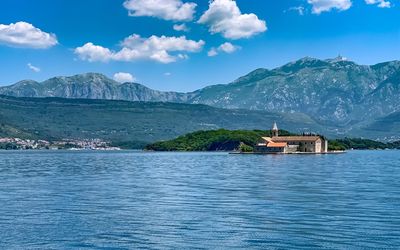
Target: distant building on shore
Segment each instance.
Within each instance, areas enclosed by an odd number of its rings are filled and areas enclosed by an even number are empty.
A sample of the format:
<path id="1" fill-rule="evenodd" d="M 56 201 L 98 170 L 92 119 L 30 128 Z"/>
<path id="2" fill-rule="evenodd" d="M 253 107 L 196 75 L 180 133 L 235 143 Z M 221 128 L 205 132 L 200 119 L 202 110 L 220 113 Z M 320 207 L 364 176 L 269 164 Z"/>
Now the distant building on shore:
<path id="1" fill-rule="evenodd" d="M 261 141 L 256 145 L 255 149 L 255 153 L 312 153 L 324 153 L 328 152 L 328 140 L 322 136 L 314 135 L 292 136 L 279 136 L 279 131 L 278 127 L 276 123 L 274 123 L 271 132 L 272 137 L 262 137 Z"/>

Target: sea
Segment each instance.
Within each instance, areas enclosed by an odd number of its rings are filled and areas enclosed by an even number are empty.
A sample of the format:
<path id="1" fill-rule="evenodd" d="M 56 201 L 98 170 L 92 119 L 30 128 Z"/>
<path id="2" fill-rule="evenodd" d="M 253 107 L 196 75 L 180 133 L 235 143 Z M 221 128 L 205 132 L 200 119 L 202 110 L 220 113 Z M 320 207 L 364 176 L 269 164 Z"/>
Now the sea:
<path id="1" fill-rule="evenodd" d="M 329 155 L 234 155 L 227 153 L 161 153 L 126 151 L 105 152 L 37 151 L 0 151 L 0 249 L 236 249 L 400 249 L 400 151 L 383 150 L 379 151 L 349 151 L 345 154 Z"/>

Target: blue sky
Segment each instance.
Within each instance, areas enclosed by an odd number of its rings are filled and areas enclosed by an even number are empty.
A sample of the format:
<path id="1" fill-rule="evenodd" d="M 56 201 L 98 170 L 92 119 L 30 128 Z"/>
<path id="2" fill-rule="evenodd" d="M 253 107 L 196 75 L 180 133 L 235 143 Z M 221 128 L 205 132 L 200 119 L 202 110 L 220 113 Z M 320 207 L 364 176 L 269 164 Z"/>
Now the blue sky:
<path id="1" fill-rule="evenodd" d="M 130 78 L 152 88 L 163 90 L 190 91 L 212 84 L 227 83 L 259 67 L 273 68 L 302 57 L 309 56 L 325 59 L 334 57 L 340 54 L 361 64 L 373 64 L 385 61 L 400 59 L 400 0 L 236 0 L 216 0 L 212 2 L 203 0 L 36 0 L 2 0 L 0 12 L 0 85 L 8 85 L 23 79 L 32 79 L 41 81 L 54 76 L 71 75 L 87 72 L 99 72 L 122 81 Z"/>

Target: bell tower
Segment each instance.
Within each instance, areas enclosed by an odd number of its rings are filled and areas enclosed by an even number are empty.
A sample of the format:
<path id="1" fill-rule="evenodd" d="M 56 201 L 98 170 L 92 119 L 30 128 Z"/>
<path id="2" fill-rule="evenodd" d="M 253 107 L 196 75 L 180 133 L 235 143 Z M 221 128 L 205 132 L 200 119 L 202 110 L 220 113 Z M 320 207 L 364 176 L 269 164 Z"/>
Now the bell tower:
<path id="1" fill-rule="evenodd" d="M 271 133 L 272 137 L 278 137 L 279 135 L 279 130 L 276 122 L 274 122 L 271 132 L 273 133 Z"/>

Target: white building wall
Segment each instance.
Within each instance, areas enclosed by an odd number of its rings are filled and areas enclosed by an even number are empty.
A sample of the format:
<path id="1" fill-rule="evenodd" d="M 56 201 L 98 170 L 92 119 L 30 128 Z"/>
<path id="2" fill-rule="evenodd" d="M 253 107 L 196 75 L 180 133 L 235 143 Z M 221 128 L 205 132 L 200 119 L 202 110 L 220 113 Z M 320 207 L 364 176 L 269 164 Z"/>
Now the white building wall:
<path id="1" fill-rule="evenodd" d="M 322 151 L 322 146 L 321 141 L 317 141 L 315 144 L 315 152 L 317 153 L 321 153 Z"/>

